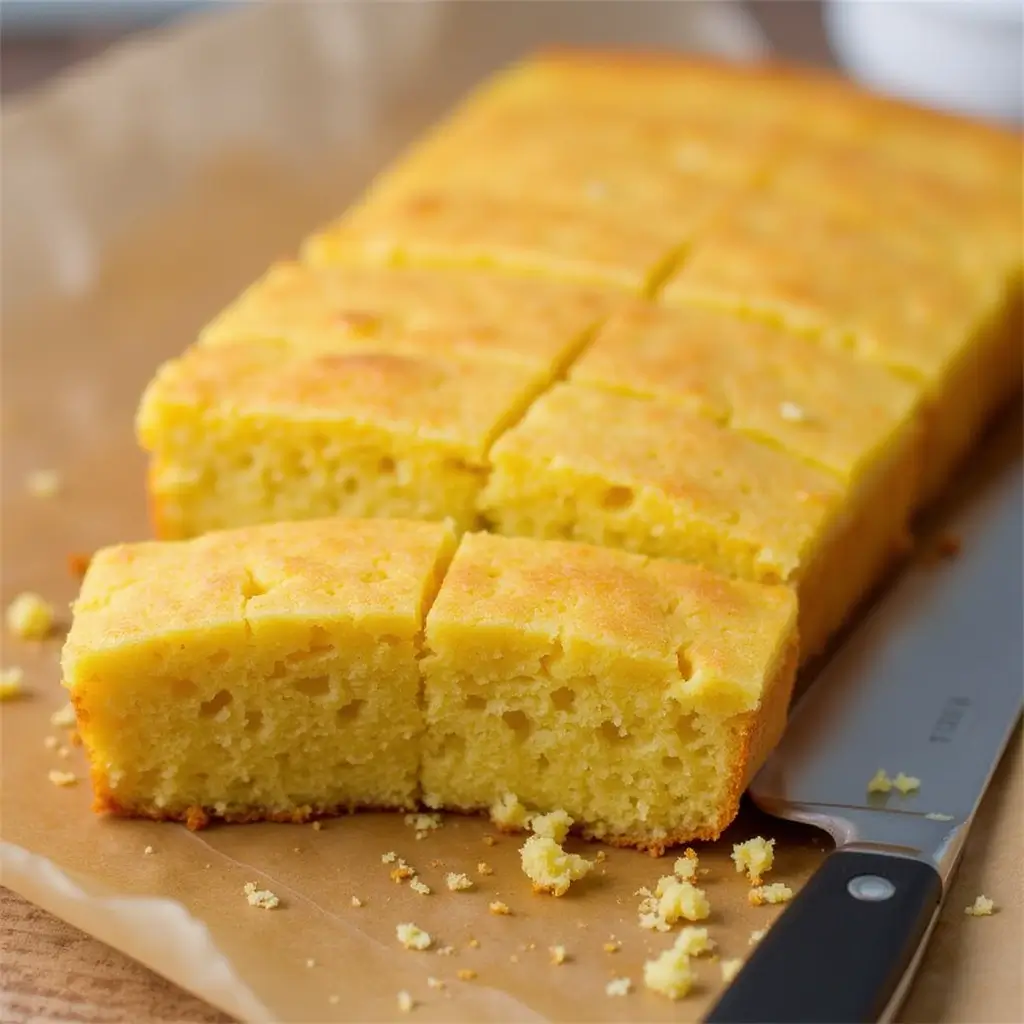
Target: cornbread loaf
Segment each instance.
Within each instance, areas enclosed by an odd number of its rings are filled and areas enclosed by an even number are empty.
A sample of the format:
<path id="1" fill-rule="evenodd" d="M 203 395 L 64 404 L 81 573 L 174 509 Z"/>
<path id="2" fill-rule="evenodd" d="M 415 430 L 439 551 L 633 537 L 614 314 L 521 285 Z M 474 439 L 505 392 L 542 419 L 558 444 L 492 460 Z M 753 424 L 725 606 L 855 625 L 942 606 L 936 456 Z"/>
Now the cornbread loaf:
<path id="1" fill-rule="evenodd" d="M 210 818 L 297 820 L 361 806 L 413 808 L 417 800 L 421 727 L 419 659 L 424 618 L 454 547 L 453 530 L 443 523 L 333 519 L 309 524 L 277 524 L 208 535 L 192 541 L 127 544 L 97 552 L 89 565 L 62 657 L 63 675 L 77 713 L 78 729 L 89 756 L 97 809 L 126 815 L 185 820 L 195 828 Z"/>
<path id="2" fill-rule="evenodd" d="M 733 819 L 746 781 L 781 735 L 798 656 L 794 599 L 791 589 L 735 582 L 676 561 L 651 559 L 595 546 L 471 534 L 463 538 L 426 622 L 423 670 L 426 729 L 422 769 L 423 800 L 428 806 L 471 810 L 489 807 L 508 792 L 538 809 L 564 808 L 590 836 L 656 850 L 692 838 L 714 838 Z"/>
<path id="3" fill-rule="evenodd" d="M 797 660 L 796 602 L 791 589 L 736 582 L 692 566 L 578 544 L 467 534 L 457 546 L 450 526 L 412 521 L 331 519 L 220 531 L 195 540 L 124 545 L 98 552 L 87 572 L 63 656 L 63 668 L 91 765 L 97 808 L 121 814 L 185 820 L 194 828 L 212 818 L 298 820 L 364 806 L 415 807 L 478 808 L 515 791 L 541 812 L 565 808 L 588 834 L 649 848 L 717 833 L 732 819 L 742 787 L 782 730 Z"/>
<path id="4" fill-rule="evenodd" d="M 913 515 L 942 485 L 990 416 L 1021 384 L 1022 184 L 1020 136 L 875 97 L 827 75 L 670 58 L 559 52 L 539 56 L 495 77 L 383 174 L 352 209 L 304 240 L 299 261 L 278 265 L 209 326 L 189 352 L 160 371 L 142 401 L 137 431 L 151 458 L 149 487 L 157 533 L 165 538 L 278 519 L 346 515 L 453 519 L 458 528 L 590 542 L 691 562 L 744 580 L 791 585 L 799 593 L 803 658 L 815 655 L 905 545 Z"/>

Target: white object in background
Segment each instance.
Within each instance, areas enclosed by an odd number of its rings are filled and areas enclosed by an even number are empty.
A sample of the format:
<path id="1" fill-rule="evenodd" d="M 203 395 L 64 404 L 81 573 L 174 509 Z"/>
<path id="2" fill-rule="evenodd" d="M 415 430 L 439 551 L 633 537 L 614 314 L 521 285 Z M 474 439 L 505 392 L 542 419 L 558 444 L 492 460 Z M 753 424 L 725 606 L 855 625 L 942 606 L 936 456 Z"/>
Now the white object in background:
<path id="1" fill-rule="evenodd" d="M 984 118 L 1018 123 L 1024 120 L 1024 0 L 827 0 L 824 17 L 830 40 L 843 65 L 862 81 L 881 90 L 933 106 Z"/>

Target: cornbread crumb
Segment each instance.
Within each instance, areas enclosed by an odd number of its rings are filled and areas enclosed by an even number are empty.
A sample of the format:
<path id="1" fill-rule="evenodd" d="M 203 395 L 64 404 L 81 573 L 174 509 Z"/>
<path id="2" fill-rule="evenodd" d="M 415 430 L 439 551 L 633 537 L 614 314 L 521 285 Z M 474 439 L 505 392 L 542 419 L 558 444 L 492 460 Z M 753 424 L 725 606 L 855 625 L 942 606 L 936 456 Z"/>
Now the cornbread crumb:
<path id="1" fill-rule="evenodd" d="M 680 932 L 675 942 L 675 946 L 691 957 L 709 953 L 716 947 L 715 941 L 709 938 L 707 928 L 700 927 L 686 926 Z"/>
<path id="2" fill-rule="evenodd" d="M 0 670 L 0 700 L 4 701 L 21 697 L 26 693 L 23 686 L 24 672 L 20 667 L 13 666 Z"/>
<path id="3" fill-rule="evenodd" d="M 426 932 L 411 923 L 401 923 L 396 928 L 396 934 L 398 939 L 406 949 L 421 951 L 428 949 L 432 943 L 432 937 Z"/>
<path id="4" fill-rule="evenodd" d="M 602 947 L 603 951 L 610 954 L 618 952 L 621 948 L 621 943 L 617 940 L 613 940 L 604 943 Z"/>
<path id="5" fill-rule="evenodd" d="M 489 912 L 494 915 L 503 916 L 511 915 L 511 910 L 503 901 L 497 900 L 489 903 L 488 908 Z"/>
<path id="6" fill-rule="evenodd" d="M 750 934 L 748 942 L 749 945 L 754 945 L 761 941 L 767 932 L 767 928 L 753 930 Z"/>
<path id="7" fill-rule="evenodd" d="M 906 795 L 919 790 L 921 786 L 921 779 L 906 775 L 901 770 L 893 780 L 893 785 L 901 794 Z"/>
<path id="8" fill-rule="evenodd" d="M 316 960 L 313 958 L 306 958 L 305 964 L 307 968 L 312 968 L 316 966 Z"/>
<path id="9" fill-rule="evenodd" d="M 794 896 L 793 890 L 787 885 L 783 883 L 773 883 L 768 885 L 754 888 L 748 892 L 748 900 L 751 905 L 758 906 L 769 904 L 777 904 L 787 902 Z"/>
<path id="10" fill-rule="evenodd" d="M 49 735 L 44 738 L 43 744 L 46 750 L 56 750 L 60 742 L 58 738 L 51 735 Z"/>
<path id="11" fill-rule="evenodd" d="M 495 837 L 490 834 L 485 834 L 483 838 L 484 845 L 491 847 L 495 846 L 497 841 Z"/>
<path id="12" fill-rule="evenodd" d="M 775 839 L 767 840 L 759 836 L 739 844 L 735 844 L 731 855 L 734 862 L 737 873 L 745 871 L 752 885 L 761 885 L 762 875 L 770 870 L 773 864 Z"/>
<path id="13" fill-rule="evenodd" d="M 443 990 L 446 986 L 443 980 L 429 975 L 427 979 L 427 984 L 429 988 L 437 990 Z"/>
<path id="14" fill-rule="evenodd" d="M 270 910 L 279 907 L 280 901 L 277 895 L 268 890 L 260 890 L 256 882 L 247 882 L 243 888 L 243 892 L 250 906 L 256 907 L 261 909 Z"/>
<path id="15" fill-rule="evenodd" d="M 350 902 L 351 906 L 354 908 L 358 908 L 363 906 L 363 902 L 360 898 L 356 896 L 352 896 Z"/>
<path id="16" fill-rule="evenodd" d="M 22 639 L 31 640 L 42 640 L 49 634 L 53 626 L 54 616 L 52 606 L 37 594 L 30 592 L 20 593 L 11 603 L 6 610 L 6 623 L 10 632 Z"/>
<path id="17" fill-rule="evenodd" d="M 782 419 L 789 422 L 805 422 L 808 418 L 806 411 L 797 404 L 789 401 L 785 401 L 779 404 L 779 414 Z"/>
<path id="18" fill-rule="evenodd" d="M 867 788 L 867 793 L 887 793 L 891 791 L 893 785 L 893 781 L 887 774 L 884 769 L 880 768 L 868 783 Z"/>
<path id="19" fill-rule="evenodd" d="M 446 956 L 450 956 L 455 952 L 454 947 L 450 945 L 439 947 L 436 951 L 437 955 Z"/>
<path id="20" fill-rule="evenodd" d="M 676 859 L 673 868 L 674 873 L 680 880 L 692 881 L 696 878 L 699 865 L 699 858 L 695 851 L 691 848 L 687 848 L 682 856 Z"/>
<path id="21" fill-rule="evenodd" d="M 678 940 L 673 946 L 663 952 L 653 960 L 644 963 L 644 982 L 646 987 L 673 1000 L 681 999 L 687 995 L 692 988 L 694 977 L 690 964 L 690 958 Z"/>
<path id="22" fill-rule="evenodd" d="M 147 845 L 144 849 L 144 855 L 151 855 L 155 852 L 153 845 Z"/>
<path id="23" fill-rule="evenodd" d="M 573 823 L 573 819 L 562 809 L 558 809 L 547 814 L 534 816 L 530 822 L 530 827 L 536 835 L 552 839 L 559 844 L 563 843 Z"/>
<path id="24" fill-rule="evenodd" d="M 451 872 L 446 875 L 446 885 L 449 890 L 455 892 L 468 890 L 473 888 L 474 883 L 466 874 Z"/>
<path id="25" fill-rule="evenodd" d="M 472 969 L 461 969 L 456 972 L 457 979 L 464 981 L 469 981 L 474 980 L 477 976 L 477 972 Z"/>
<path id="26" fill-rule="evenodd" d="M 427 832 L 441 828 L 443 823 L 441 815 L 436 813 L 415 813 L 405 815 L 404 820 L 405 824 L 413 827 L 418 833 L 423 832 Z"/>
<path id="27" fill-rule="evenodd" d="M 394 863 L 397 859 L 397 855 L 395 851 L 389 851 L 381 856 L 381 864 L 387 864 Z"/>
<path id="28" fill-rule="evenodd" d="M 422 882 L 417 876 L 413 876 L 409 883 L 411 889 L 421 895 L 430 895 L 432 891 L 429 886 Z"/>
<path id="29" fill-rule="evenodd" d="M 480 944 L 478 940 L 474 937 L 471 937 L 467 943 L 468 947 L 473 948 L 479 948 Z"/>
<path id="30" fill-rule="evenodd" d="M 415 1004 L 409 992 L 403 990 L 398 992 L 397 997 L 397 1004 L 400 1012 L 407 1013 L 411 1012 Z"/>
<path id="31" fill-rule="evenodd" d="M 490 819 L 499 828 L 506 831 L 522 831 L 529 822 L 529 812 L 515 794 L 507 793 L 493 804 L 490 809 Z"/>
<path id="32" fill-rule="evenodd" d="M 607 853 L 603 850 L 598 850 L 595 856 L 595 861 L 598 863 L 602 863 L 607 860 Z"/>
<path id="33" fill-rule="evenodd" d="M 632 989 L 632 981 L 627 977 L 614 978 L 608 982 L 605 988 L 606 995 L 610 997 L 618 997 L 627 995 Z"/>
<path id="34" fill-rule="evenodd" d="M 477 865 L 477 872 L 482 876 L 488 876 L 493 874 L 493 868 L 486 862 L 480 861 Z"/>
<path id="35" fill-rule="evenodd" d="M 561 945 L 557 945 L 549 947 L 550 960 L 553 965 L 561 965 L 565 963 L 568 955 L 565 946 Z"/>
<path id="36" fill-rule="evenodd" d="M 391 879 L 398 884 L 408 879 L 412 879 L 416 877 L 416 871 L 402 858 L 398 858 L 396 867 L 391 870 L 390 875 Z"/>
<path id="37" fill-rule="evenodd" d="M 51 769 L 48 773 L 48 778 L 51 783 L 58 787 L 67 787 L 75 785 L 78 781 L 77 775 L 73 772 Z"/>
<path id="38" fill-rule="evenodd" d="M 965 914 L 969 916 L 991 916 L 996 908 L 993 900 L 987 896 L 978 895 L 973 904 L 965 908 Z"/>
<path id="39" fill-rule="evenodd" d="M 74 706 L 69 702 L 63 707 L 51 715 L 49 720 L 51 725 L 58 728 L 73 728 L 76 723 L 76 716 Z"/>
<path id="40" fill-rule="evenodd" d="M 743 962 L 741 958 L 735 958 L 720 961 L 720 968 L 723 982 L 728 984 L 735 978 L 742 966 Z"/>
<path id="41" fill-rule="evenodd" d="M 930 812 L 925 815 L 926 819 L 937 821 L 946 822 L 953 820 L 954 816 L 938 812 Z"/>
<path id="42" fill-rule="evenodd" d="M 641 927 L 649 930 L 666 931 L 681 918 L 691 921 L 703 920 L 710 915 L 710 905 L 703 890 L 696 887 L 689 881 L 679 879 L 672 875 L 660 877 L 653 895 L 646 888 L 640 891 L 644 896 L 639 909 Z"/>
<path id="43" fill-rule="evenodd" d="M 581 880 L 595 865 L 580 855 L 567 853 L 557 841 L 547 836 L 533 835 L 527 839 L 521 851 L 522 871 L 532 880 L 534 891 L 549 892 L 556 896 L 562 896 L 574 881 Z"/>
<path id="44" fill-rule="evenodd" d="M 320 831 L 323 827 L 322 822 L 318 820 L 312 822 L 312 828 L 316 831 Z"/>
<path id="45" fill-rule="evenodd" d="M 37 498 L 50 498 L 59 493 L 61 486 L 61 479 L 59 474 L 54 470 L 39 469 L 30 473 L 26 480 L 26 487 L 30 495 Z"/>

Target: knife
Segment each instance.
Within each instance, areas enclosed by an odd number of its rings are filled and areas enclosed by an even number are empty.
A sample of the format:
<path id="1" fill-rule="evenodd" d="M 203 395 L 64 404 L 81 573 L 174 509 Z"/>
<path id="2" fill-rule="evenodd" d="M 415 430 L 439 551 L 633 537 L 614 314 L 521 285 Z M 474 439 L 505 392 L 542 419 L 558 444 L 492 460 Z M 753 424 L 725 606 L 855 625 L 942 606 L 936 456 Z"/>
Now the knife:
<path id="1" fill-rule="evenodd" d="M 975 812 L 1021 713 L 1024 646 L 1022 579 L 1022 464 L 1019 457 L 965 503 L 949 524 L 963 543 L 958 557 L 911 565 L 845 642 L 797 704 L 781 743 L 752 782 L 749 795 L 766 813 L 822 827 L 834 837 L 837 846 L 779 918 L 707 1017 L 708 1022 L 816 1022 L 855 1022 L 887 1019 L 897 1010 L 929 937 Z M 921 780 L 918 792 L 867 794 L 867 783 L 880 767 L 893 777 L 900 771 Z"/>

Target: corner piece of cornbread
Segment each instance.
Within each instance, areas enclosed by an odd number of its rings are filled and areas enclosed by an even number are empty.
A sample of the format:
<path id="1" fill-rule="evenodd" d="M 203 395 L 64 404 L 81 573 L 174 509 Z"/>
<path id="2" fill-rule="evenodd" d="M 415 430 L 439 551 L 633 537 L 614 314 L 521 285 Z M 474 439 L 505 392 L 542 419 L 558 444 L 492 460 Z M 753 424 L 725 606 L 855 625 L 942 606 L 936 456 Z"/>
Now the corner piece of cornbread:
<path id="1" fill-rule="evenodd" d="M 426 621 L 423 669 L 426 736 L 422 770 L 424 801 L 431 806 L 470 810 L 488 808 L 508 792 L 540 810 L 564 808 L 586 835 L 654 850 L 692 838 L 715 838 L 734 816 L 744 784 L 782 732 L 797 659 L 796 602 L 791 589 L 731 581 L 692 566 L 587 545 L 471 534 L 464 536 Z"/>
<path id="2" fill-rule="evenodd" d="M 481 513 L 496 532 L 507 535 L 571 539 L 626 549 L 656 557 L 679 558 L 737 578 L 796 586 L 802 609 L 801 636 L 809 649 L 819 650 L 838 622 L 821 618 L 820 609 L 837 607 L 835 618 L 841 619 L 851 605 L 833 598 L 835 591 L 848 596 L 848 569 L 842 558 L 856 559 L 859 553 L 838 546 L 844 524 L 841 483 L 836 476 L 664 399 L 633 397 L 570 382 L 556 386 L 533 404 L 521 421 L 497 442 L 490 455 L 494 468 L 480 499 Z"/>
<path id="3" fill-rule="evenodd" d="M 425 611 L 434 596 L 456 540 L 448 525 L 402 521 L 333 519 L 320 522 L 272 525 L 212 534 L 190 542 L 125 544 L 96 553 L 85 577 L 62 659 L 64 679 L 76 708 L 79 732 L 90 758 L 96 808 L 126 815 L 184 820 L 196 828 L 211 818 L 295 820 L 365 806 L 413 808 L 417 799 L 422 720 L 418 663 Z"/>
<path id="4" fill-rule="evenodd" d="M 321 348 L 260 339 L 198 346 L 163 366 L 144 394 L 137 419 L 137 434 L 150 455 L 149 490 L 154 527 L 161 538 L 176 539 L 227 527 L 337 515 L 453 519 L 462 527 L 473 525 L 475 500 L 487 470 L 487 453 L 494 438 L 517 417 L 548 379 L 548 370 L 459 356 Z"/>

